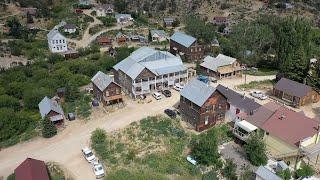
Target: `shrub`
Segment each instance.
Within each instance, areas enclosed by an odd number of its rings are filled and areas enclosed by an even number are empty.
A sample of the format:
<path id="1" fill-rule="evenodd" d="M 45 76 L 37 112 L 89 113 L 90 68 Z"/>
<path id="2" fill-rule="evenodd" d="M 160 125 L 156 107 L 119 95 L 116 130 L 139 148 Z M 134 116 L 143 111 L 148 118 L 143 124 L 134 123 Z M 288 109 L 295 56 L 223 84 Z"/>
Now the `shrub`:
<path id="1" fill-rule="evenodd" d="M 210 171 L 207 173 L 203 175 L 202 180 L 218 180 L 217 173 L 213 170 L 211 171 Z"/>
<path id="2" fill-rule="evenodd" d="M 299 169 L 298 169 L 296 173 L 297 175 L 297 177 L 301 177 L 303 178 L 309 176 L 313 176 L 315 173 L 314 169 L 310 166 L 308 165 L 304 165 Z"/>
<path id="3" fill-rule="evenodd" d="M 218 152 L 218 148 L 216 136 L 215 131 L 209 131 L 208 133 L 202 134 L 196 139 L 191 151 L 191 155 L 195 158 L 198 163 L 205 165 L 214 165 L 219 164 L 219 158 L 220 156 Z"/>
<path id="4" fill-rule="evenodd" d="M 287 169 L 277 172 L 278 177 L 279 176 L 284 180 L 290 180 L 291 178 L 291 173 L 288 167 Z"/>
<path id="5" fill-rule="evenodd" d="M 229 180 L 237 180 L 236 170 L 237 166 L 233 161 L 232 159 L 227 159 L 226 162 L 225 166 L 222 171 L 222 172 L 224 176 L 225 177 Z"/>
<path id="6" fill-rule="evenodd" d="M 6 95 L 1 95 L 0 98 L 0 108 L 6 107 L 8 108 L 15 109 L 13 110 L 18 111 L 20 108 L 20 104 L 19 99 Z"/>
<path id="7" fill-rule="evenodd" d="M 45 138 L 50 138 L 56 135 L 57 133 L 57 129 L 53 123 L 52 123 L 50 119 L 46 117 L 42 122 L 43 126 L 42 131 L 42 136 Z"/>
<path id="8" fill-rule="evenodd" d="M 15 174 L 13 173 L 11 174 L 7 177 L 7 180 L 15 180 Z"/>
<path id="9" fill-rule="evenodd" d="M 249 160 L 253 165 L 257 166 L 266 164 L 268 159 L 266 153 L 266 146 L 264 142 L 261 137 L 257 134 L 253 134 L 255 135 L 251 135 L 244 147 L 246 154 Z"/>

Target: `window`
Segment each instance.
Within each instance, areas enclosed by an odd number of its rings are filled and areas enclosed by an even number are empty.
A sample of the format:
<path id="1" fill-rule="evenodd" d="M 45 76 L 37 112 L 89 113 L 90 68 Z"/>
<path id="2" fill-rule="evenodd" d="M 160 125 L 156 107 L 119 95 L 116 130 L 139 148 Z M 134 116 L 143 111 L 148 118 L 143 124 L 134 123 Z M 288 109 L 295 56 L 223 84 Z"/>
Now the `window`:
<path id="1" fill-rule="evenodd" d="M 217 116 L 217 120 L 222 120 L 224 117 L 224 113 L 219 114 Z"/>
<path id="2" fill-rule="evenodd" d="M 218 104 L 218 109 L 221 109 L 222 107 L 222 105 L 220 104 Z"/>
<path id="3" fill-rule="evenodd" d="M 205 125 L 208 125 L 209 120 L 209 116 L 206 116 L 205 119 Z"/>
<path id="4" fill-rule="evenodd" d="M 65 43 L 65 40 L 63 40 L 63 43 Z"/>
<path id="5" fill-rule="evenodd" d="M 209 71 L 211 70 L 207 69 L 207 73 L 211 72 Z"/>
<path id="6" fill-rule="evenodd" d="M 120 94 L 120 89 L 118 88 L 116 88 L 116 94 Z"/>
<path id="7" fill-rule="evenodd" d="M 193 52 L 193 48 L 192 47 L 190 51 Z"/>
<path id="8" fill-rule="evenodd" d="M 52 40 L 52 44 L 54 44 L 54 40 Z"/>
<path id="9" fill-rule="evenodd" d="M 56 45 L 58 42 L 58 40 L 56 40 Z"/>
<path id="10" fill-rule="evenodd" d="M 211 110 L 211 106 L 209 105 L 210 106 L 206 106 L 205 111 L 205 112 L 209 112 Z"/>
<path id="11" fill-rule="evenodd" d="M 269 135 L 269 132 L 266 132 L 266 135 Z"/>
<path id="12" fill-rule="evenodd" d="M 110 95 L 108 90 L 107 92 L 106 90 L 106 96 L 108 97 Z"/>
<path id="13" fill-rule="evenodd" d="M 195 48 L 195 52 L 197 52 L 197 48 Z"/>
<path id="14" fill-rule="evenodd" d="M 199 51 L 201 51 L 201 48 L 199 48 Z"/>

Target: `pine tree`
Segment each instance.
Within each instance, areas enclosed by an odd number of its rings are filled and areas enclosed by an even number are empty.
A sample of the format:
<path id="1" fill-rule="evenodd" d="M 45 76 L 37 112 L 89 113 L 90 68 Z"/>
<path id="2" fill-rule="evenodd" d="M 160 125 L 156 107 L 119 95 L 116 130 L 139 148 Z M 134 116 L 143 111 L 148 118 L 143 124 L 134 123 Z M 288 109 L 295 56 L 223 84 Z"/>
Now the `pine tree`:
<path id="1" fill-rule="evenodd" d="M 57 133 L 57 129 L 53 123 L 52 123 L 48 117 L 47 117 L 43 120 L 42 124 L 43 122 L 42 136 L 45 138 L 50 138 L 56 135 Z"/>

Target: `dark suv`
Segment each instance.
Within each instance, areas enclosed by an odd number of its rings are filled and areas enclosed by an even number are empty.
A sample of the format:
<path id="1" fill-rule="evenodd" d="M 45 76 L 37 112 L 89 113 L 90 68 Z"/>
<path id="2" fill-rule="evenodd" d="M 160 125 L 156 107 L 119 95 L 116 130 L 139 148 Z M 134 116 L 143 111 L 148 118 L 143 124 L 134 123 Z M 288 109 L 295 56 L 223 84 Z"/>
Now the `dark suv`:
<path id="1" fill-rule="evenodd" d="M 166 114 L 171 118 L 176 118 L 176 114 L 173 110 L 169 109 L 165 109 L 164 112 Z"/>
<path id="2" fill-rule="evenodd" d="M 171 97 L 171 91 L 169 90 L 163 90 L 162 92 L 165 97 Z"/>

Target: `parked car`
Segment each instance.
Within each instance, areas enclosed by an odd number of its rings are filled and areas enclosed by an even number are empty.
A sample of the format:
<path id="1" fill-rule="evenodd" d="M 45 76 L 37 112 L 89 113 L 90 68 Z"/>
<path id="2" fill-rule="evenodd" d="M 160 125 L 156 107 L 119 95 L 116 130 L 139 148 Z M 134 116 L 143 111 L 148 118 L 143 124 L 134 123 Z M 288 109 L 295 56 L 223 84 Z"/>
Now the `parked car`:
<path id="1" fill-rule="evenodd" d="M 169 109 L 165 109 L 164 112 L 166 114 L 171 118 L 176 118 L 176 114 L 173 110 Z"/>
<path id="2" fill-rule="evenodd" d="M 155 92 L 151 95 L 157 100 L 160 100 L 161 98 L 161 94 L 157 92 Z"/>
<path id="3" fill-rule="evenodd" d="M 268 98 L 269 97 L 260 91 L 253 91 L 250 93 L 251 95 L 252 96 L 259 99 L 264 100 Z"/>
<path id="4" fill-rule="evenodd" d="M 169 90 L 163 90 L 162 93 L 165 97 L 171 97 L 171 91 Z"/>
<path id="5" fill-rule="evenodd" d="M 96 159 L 95 155 L 93 153 L 89 148 L 85 147 L 86 148 L 82 148 L 82 152 L 86 160 L 91 163 L 92 161 L 93 163 Z"/>
<path id="6" fill-rule="evenodd" d="M 197 161 L 190 156 L 192 155 L 188 155 L 187 157 L 187 161 L 194 165 L 197 165 Z"/>
<path id="7" fill-rule="evenodd" d="M 174 87 L 175 90 L 180 91 L 184 88 L 184 85 L 180 84 L 181 83 L 176 83 Z"/>
<path id="8" fill-rule="evenodd" d="M 105 171 L 102 164 L 98 162 L 94 162 L 93 166 L 93 170 L 96 177 L 96 179 L 97 179 L 101 178 L 105 176 Z"/>

